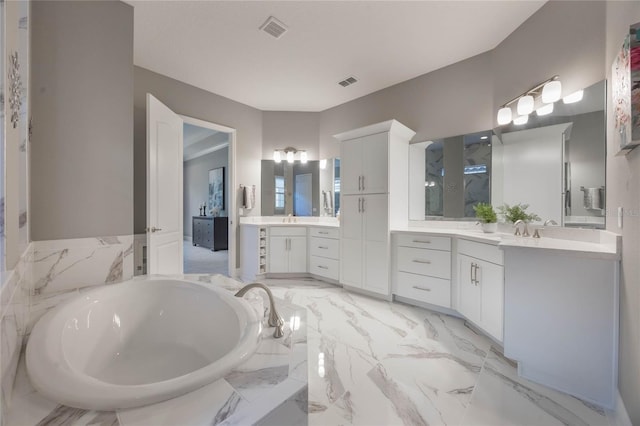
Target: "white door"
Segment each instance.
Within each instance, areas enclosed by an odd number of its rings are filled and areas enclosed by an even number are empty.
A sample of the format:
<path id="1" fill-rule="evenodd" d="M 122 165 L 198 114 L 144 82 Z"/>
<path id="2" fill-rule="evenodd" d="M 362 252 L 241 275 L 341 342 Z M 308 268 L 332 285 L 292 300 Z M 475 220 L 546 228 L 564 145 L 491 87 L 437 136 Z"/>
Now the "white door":
<path id="1" fill-rule="evenodd" d="M 147 165 L 148 171 L 147 190 L 147 256 L 148 274 L 183 274 L 183 253 L 182 249 L 183 231 L 183 121 L 180 117 L 151 95 L 147 93 Z"/>
<path id="2" fill-rule="evenodd" d="M 312 174 L 308 173 L 306 174 L 299 174 L 295 176 L 294 187 L 294 216 L 313 216 L 312 207 Z"/>
<path id="3" fill-rule="evenodd" d="M 385 132 L 368 136 L 362 139 L 362 156 L 363 160 L 362 165 L 362 192 L 371 194 L 374 193 L 388 193 L 388 172 L 389 168 L 388 161 L 388 143 L 389 133 Z"/>
<path id="4" fill-rule="evenodd" d="M 289 272 L 296 272 L 303 273 L 307 272 L 307 236 L 295 236 L 293 237 L 289 237 Z"/>
<path id="5" fill-rule="evenodd" d="M 289 272 L 289 237 L 283 236 L 271 236 L 269 240 L 269 268 L 268 272 L 273 273 Z"/>
<path id="6" fill-rule="evenodd" d="M 361 138 L 342 142 L 341 145 L 340 169 L 341 177 L 340 188 L 342 195 L 346 195 L 357 194 L 361 192 L 362 180 L 362 164 L 363 160 L 362 155 L 362 145 Z"/>
<path id="7" fill-rule="evenodd" d="M 358 287 L 362 287 L 362 262 L 363 258 L 362 239 L 362 223 L 363 217 L 361 212 L 363 196 L 350 195 L 341 197 L 340 239 L 340 251 L 341 255 L 340 268 L 340 282 L 349 286 Z"/>
<path id="8" fill-rule="evenodd" d="M 363 288 L 378 293 L 386 295 L 390 295 L 389 274 L 389 235 L 388 230 L 389 226 L 388 221 L 388 195 L 384 194 L 370 195 L 363 196 L 362 211 L 364 232 L 363 236 L 364 254 L 364 273 Z"/>

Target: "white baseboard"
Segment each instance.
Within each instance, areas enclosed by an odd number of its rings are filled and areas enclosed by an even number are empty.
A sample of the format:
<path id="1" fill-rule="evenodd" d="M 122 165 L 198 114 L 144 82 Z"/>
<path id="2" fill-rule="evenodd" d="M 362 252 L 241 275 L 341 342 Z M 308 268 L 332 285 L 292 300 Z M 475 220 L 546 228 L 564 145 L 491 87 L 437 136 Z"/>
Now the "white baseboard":
<path id="1" fill-rule="evenodd" d="M 610 413 L 609 417 L 609 421 L 611 426 L 633 426 L 629 416 L 627 412 L 623 401 L 619 392 L 618 391 L 616 403 L 615 412 Z"/>

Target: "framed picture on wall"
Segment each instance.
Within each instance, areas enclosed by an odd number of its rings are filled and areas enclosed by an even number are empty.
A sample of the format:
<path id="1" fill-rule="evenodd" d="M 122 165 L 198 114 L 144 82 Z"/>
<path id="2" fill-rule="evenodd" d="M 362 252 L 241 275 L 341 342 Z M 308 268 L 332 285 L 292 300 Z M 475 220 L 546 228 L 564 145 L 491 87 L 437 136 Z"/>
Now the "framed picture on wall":
<path id="1" fill-rule="evenodd" d="M 611 83 L 612 102 L 614 121 L 614 135 L 621 151 L 616 155 L 624 155 L 640 144 L 640 22 L 631 26 L 620 51 L 617 55 L 612 66 Z"/>
<path id="2" fill-rule="evenodd" d="M 220 167 L 215 169 L 209 170 L 209 191 L 208 200 L 209 210 L 213 216 L 218 216 L 225 208 L 225 186 L 224 167 Z"/>

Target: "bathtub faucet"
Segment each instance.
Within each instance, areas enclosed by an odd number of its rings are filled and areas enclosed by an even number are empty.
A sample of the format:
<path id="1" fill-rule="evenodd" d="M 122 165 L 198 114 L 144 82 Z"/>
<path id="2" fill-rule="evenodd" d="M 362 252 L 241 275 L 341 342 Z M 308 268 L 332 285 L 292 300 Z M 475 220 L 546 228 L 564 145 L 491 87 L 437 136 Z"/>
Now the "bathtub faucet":
<path id="1" fill-rule="evenodd" d="M 281 338 L 284 334 L 284 321 L 278 313 L 276 309 L 275 304 L 272 293 L 268 287 L 264 284 L 257 282 L 246 285 L 239 290 L 235 295 L 237 297 L 242 297 L 250 290 L 254 288 L 262 288 L 267 294 L 269 301 L 270 306 L 269 311 L 268 325 L 271 327 L 275 327 L 274 336 L 276 338 Z"/>

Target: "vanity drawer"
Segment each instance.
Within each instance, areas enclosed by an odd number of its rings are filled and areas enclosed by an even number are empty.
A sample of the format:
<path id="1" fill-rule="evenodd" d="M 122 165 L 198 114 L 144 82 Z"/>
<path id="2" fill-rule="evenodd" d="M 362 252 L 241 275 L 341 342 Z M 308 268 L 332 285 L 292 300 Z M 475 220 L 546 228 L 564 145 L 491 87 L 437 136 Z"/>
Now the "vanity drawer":
<path id="1" fill-rule="evenodd" d="M 337 260 L 324 258 L 316 256 L 310 256 L 310 262 L 309 269 L 310 273 L 321 276 L 338 281 L 339 279 L 339 261 Z"/>
<path id="2" fill-rule="evenodd" d="M 405 247 L 397 247 L 397 267 L 399 271 L 447 279 L 451 278 L 451 253 L 446 251 L 420 249 Z"/>
<path id="3" fill-rule="evenodd" d="M 325 238 L 311 237 L 310 242 L 310 254 L 313 256 L 317 256 L 334 259 L 339 259 L 339 240 Z"/>
<path id="4" fill-rule="evenodd" d="M 442 250 L 451 251 L 451 238 L 449 237 L 434 236 L 427 234 L 397 234 L 396 242 L 398 246 L 407 247 L 423 248 L 425 249 Z"/>
<path id="5" fill-rule="evenodd" d="M 397 272 L 396 295 L 411 299 L 444 307 L 451 308 L 451 289 L 450 280 L 402 272 Z"/>
<path id="6" fill-rule="evenodd" d="M 304 226 L 295 227 L 291 226 L 287 227 L 288 226 L 271 226 L 269 232 L 271 236 L 306 236 L 307 232 L 307 228 Z"/>
<path id="7" fill-rule="evenodd" d="M 315 237 L 328 238 L 335 239 L 339 239 L 339 228 L 319 227 L 310 227 L 310 236 Z"/>
<path id="8" fill-rule="evenodd" d="M 486 244 L 462 239 L 458 239 L 458 253 L 499 265 L 504 265 L 503 256 L 503 251 L 499 249 L 496 245 Z"/>

